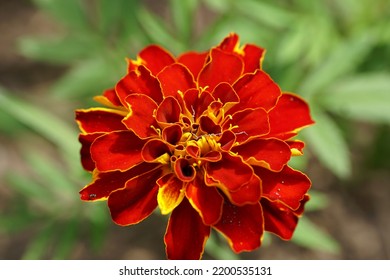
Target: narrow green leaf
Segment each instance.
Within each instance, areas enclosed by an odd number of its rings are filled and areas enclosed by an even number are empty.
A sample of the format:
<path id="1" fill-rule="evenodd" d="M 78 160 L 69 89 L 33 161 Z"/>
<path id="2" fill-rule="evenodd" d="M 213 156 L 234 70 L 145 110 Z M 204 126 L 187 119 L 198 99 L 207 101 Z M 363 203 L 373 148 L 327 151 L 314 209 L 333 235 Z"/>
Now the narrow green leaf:
<path id="1" fill-rule="evenodd" d="M 322 230 L 308 219 L 306 217 L 302 217 L 299 221 L 298 225 L 294 233 L 294 235 L 291 241 L 301 246 L 314 250 L 318 250 L 331 253 L 336 254 L 340 252 L 340 246 L 337 241 L 332 238 L 329 234 Z"/>
<path id="2" fill-rule="evenodd" d="M 310 190 L 309 195 L 310 193 L 310 199 L 305 206 L 305 211 L 316 211 L 321 210 L 327 207 L 329 203 L 329 200 L 327 195 L 319 191 L 314 190 Z"/>
<path id="3" fill-rule="evenodd" d="M 239 256 L 233 253 L 229 247 L 225 244 L 220 244 L 219 240 L 216 235 L 216 233 L 212 231 L 208 240 L 205 247 L 205 251 L 211 256 L 216 259 L 225 260 L 238 260 Z"/>
<path id="4" fill-rule="evenodd" d="M 78 154 L 78 145 L 75 139 L 77 139 L 77 134 L 76 130 L 48 111 L 35 105 L 27 103 L 14 97 L 5 89 L 0 87 L 0 109 L 6 112 L 19 121 L 36 131 L 44 137 L 58 146 L 68 158 L 75 158 Z"/>
<path id="5" fill-rule="evenodd" d="M 24 154 L 29 164 L 33 169 L 40 179 L 42 178 L 41 182 L 50 193 L 55 195 L 54 198 L 61 198 L 61 201 L 72 201 L 72 199 L 76 198 L 75 194 L 77 191 L 77 187 L 74 182 L 72 182 L 70 177 L 68 173 L 57 163 L 47 156 L 45 156 L 37 151 L 33 150 L 26 150 Z"/>
<path id="6" fill-rule="evenodd" d="M 333 84 L 323 91 L 325 92 L 318 97 L 320 101 L 326 109 L 348 117 L 363 121 L 382 122 L 390 123 L 390 73 L 371 73 L 356 75 Z"/>
<path id="7" fill-rule="evenodd" d="M 53 259 L 67 259 L 70 255 L 75 246 L 77 240 L 79 229 L 79 221 L 78 217 L 71 217 L 69 221 L 63 225 L 61 225 L 56 229 L 60 231 L 57 235 L 55 242 L 55 246 L 53 249 Z"/>
<path id="8" fill-rule="evenodd" d="M 92 36 L 67 36 L 69 37 L 57 38 L 43 38 L 23 37 L 18 43 L 19 50 L 24 55 L 30 58 L 41 61 L 58 64 L 68 64 L 77 61 L 78 59 L 87 57 L 96 52 L 93 51 L 99 49 L 99 45 Z"/>
<path id="9" fill-rule="evenodd" d="M 70 98 L 85 96 L 93 96 L 101 94 L 106 89 L 114 86 L 119 76 L 123 74 L 118 74 L 120 69 L 125 70 L 125 63 L 123 68 L 119 67 L 114 69 L 113 65 L 108 64 L 102 59 L 93 59 L 78 63 L 72 69 L 56 82 L 52 89 L 53 94 L 59 97 Z"/>
<path id="10" fill-rule="evenodd" d="M 232 11 L 236 12 L 237 11 L 254 19 L 273 28 L 285 28 L 289 26 L 295 17 L 294 13 L 283 8 L 278 6 L 273 1 L 273 4 L 269 4 L 264 1 L 248 0 L 243 0 L 239 1 L 232 1 Z"/>
<path id="11" fill-rule="evenodd" d="M 370 30 L 366 30 L 366 32 L 349 40 L 344 41 L 335 48 L 318 67 L 310 72 L 300 86 L 297 91 L 304 96 L 308 98 L 318 93 L 336 79 L 337 79 L 353 71 L 369 52 L 371 49 L 376 39 L 376 34 L 370 33 Z"/>
<path id="12" fill-rule="evenodd" d="M 54 236 L 53 231 L 52 223 L 49 223 L 49 224 L 43 227 L 36 236 L 32 239 L 22 257 L 22 259 L 27 260 L 32 260 L 43 259 L 47 258 L 46 255 L 47 254 L 50 247 L 50 244 L 52 240 L 51 238 Z"/>
<path id="13" fill-rule="evenodd" d="M 176 31 L 177 30 L 178 34 L 177 34 L 181 42 L 188 44 L 192 34 L 192 29 L 194 14 L 198 4 L 198 0 L 188 0 L 184 1 L 180 0 L 170 0 L 170 5 L 173 19 L 175 26 Z"/>
<path id="14" fill-rule="evenodd" d="M 312 116 L 316 123 L 312 126 L 304 130 L 302 133 L 307 141 L 307 145 L 324 165 L 332 171 L 332 172 L 343 179 L 351 175 L 351 165 L 348 148 L 346 143 L 339 128 L 331 118 L 324 113 L 312 106 Z"/>
<path id="15" fill-rule="evenodd" d="M 45 188 L 40 184 L 39 184 L 30 178 L 26 176 L 19 176 L 21 175 L 16 173 L 10 172 L 5 178 L 9 185 L 12 190 L 15 190 L 23 196 L 34 200 L 45 201 L 51 201 L 51 193 Z"/>
<path id="16" fill-rule="evenodd" d="M 84 31 L 88 30 L 88 19 L 86 14 L 82 5 L 84 1 L 74 0 L 32 0 L 36 5 L 43 10 L 51 14 L 53 18 L 60 21 L 66 25 L 78 31 Z"/>
<path id="17" fill-rule="evenodd" d="M 176 54 L 180 53 L 186 49 L 184 43 L 180 42 L 174 37 L 173 37 L 167 29 L 165 23 L 155 15 L 150 12 L 144 8 L 140 8 L 137 14 L 137 18 L 139 23 L 143 28 L 143 29 L 153 42 L 161 45 L 167 48 L 169 47 L 169 50 Z"/>

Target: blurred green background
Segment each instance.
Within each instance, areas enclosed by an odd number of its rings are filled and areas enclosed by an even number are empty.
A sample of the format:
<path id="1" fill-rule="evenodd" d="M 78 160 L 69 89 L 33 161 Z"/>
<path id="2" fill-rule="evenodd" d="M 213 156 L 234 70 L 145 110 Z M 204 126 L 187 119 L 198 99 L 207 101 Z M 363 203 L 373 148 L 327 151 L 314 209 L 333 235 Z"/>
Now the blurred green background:
<path id="1" fill-rule="evenodd" d="M 74 119 L 74 109 L 96 106 L 91 97 L 114 85 L 126 72 L 125 57 L 135 58 L 137 52 L 150 43 L 160 44 L 176 55 L 187 50 L 205 50 L 218 43 L 230 32 L 239 33 L 242 43 L 255 43 L 267 49 L 263 67 L 284 90 L 298 93 L 309 102 L 316 125 L 303 131 L 301 136 L 306 142 L 305 156 L 293 160 L 293 166 L 305 171 L 312 180 L 311 200 L 291 242 L 285 242 L 267 233 L 262 247 L 254 252 L 233 255 L 218 235 L 213 235 L 206 248 L 204 259 L 390 259 L 390 253 L 390 94 L 390 0 L 322 0 L 317 1 L 295 0 L 144 0 L 0 0 L 0 259 L 165 259 L 163 239 L 167 219 L 157 214 L 133 227 L 118 227 L 110 220 L 106 204 L 80 202 L 78 192 L 90 179 L 90 175 L 82 170 L 79 159 L 78 131 Z"/>

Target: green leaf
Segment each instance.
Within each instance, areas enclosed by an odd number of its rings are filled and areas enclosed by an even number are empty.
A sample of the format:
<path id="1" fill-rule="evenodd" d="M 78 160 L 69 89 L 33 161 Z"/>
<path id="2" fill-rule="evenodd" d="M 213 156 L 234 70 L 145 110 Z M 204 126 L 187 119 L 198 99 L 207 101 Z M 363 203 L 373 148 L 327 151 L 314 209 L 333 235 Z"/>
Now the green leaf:
<path id="1" fill-rule="evenodd" d="M 345 178 L 351 175 L 351 164 L 349 154 L 348 147 L 339 128 L 331 118 L 313 106 L 312 107 L 312 116 L 316 123 L 312 126 L 301 132 L 307 140 L 307 147 L 309 147 L 318 158 L 322 164 L 328 168 L 335 174 L 341 178 Z"/>
<path id="2" fill-rule="evenodd" d="M 180 0 L 170 0 L 170 3 L 173 20 L 175 25 L 175 29 L 177 30 L 177 37 L 179 37 L 181 42 L 188 44 L 191 38 L 192 34 L 192 28 L 195 11 L 197 7 L 198 1 L 196 0 L 188 0 L 184 1 Z"/>
<path id="3" fill-rule="evenodd" d="M 232 1 L 232 11 L 236 12 L 237 11 L 258 21 L 273 28 L 284 28 L 288 27 L 295 18 L 295 15 L 290 11 L 279 6 L 275 4 L 269 4 L 263 1 L 249 0 L 242 0 L 240 1 Z"/>
<path id="4" fill-rule="evenodd" d="M 79 230 L 80 222 L 77 217 L 72 217 L 68 222 L 63 225 L 60 225 L 58 229 L 60 230 L 55 241 L 55 246 L 53 249 L 53 259 L 67 259 L 72 251 L 77 241 L 78 234 Z"/>
<path id="5" fill-rule="evenodd" d="M 216 232 L 212 231 L 208 240 L 205 247 L 205 251 L 211 256 L 216 259 L 225 260 L 238 260 L 239 256 L 233 253 L 230 248 L 226 245 L 226 243 L 221 244 L 221 243 L 216 234 Z"/>
<path id="6" fill-rule="evenodd" d="M 98 52 L 99 44 L 93 36 L 69 36 L 62 38 L 37 38 L 25 37 L 20 40 L 18 46 L 22 54 L 30 58 L 42 61 L 58 64 L 68 64 L 77 61 L 78 59 L 87 57 L 94 53 Z"/>
<path id="7" fill-rule="evenodd" d="M 61 199 L 61 202 L 72 202 L 75 198 L 75 193 L 78 192 L 74 182 L 72 182 L 69 176 L 62 166 L 55 162 L 50 158 L 37 151 L 33 150 L 26 150 L 24 154 L 27 160 L 27 161 L 39 178 L 42 178 L 41 182 L 42 182 L 55 199 Z"/>
<path id="8" fill-rule="evenodd" d="M 340 252 L 340 247 L 337 241 L 332 238 L 329 234 L 322 230 L 308 219 L 305 217 L 301 217 L 299 221 L 298 225 L 294 233 L 294 235 L 291 241 L 301 246 L 314 250 L 318 250 L 331 253 L 336 254 Z"/>
<path id="9" fill-rule="evenodd" d="M 326 109 L 344 116 L 363 121 L 382 122 L 390 123 L 390 73 L 371 73 L 367 74 L 361 74 L 350 77 L 333 84 L 323 91 L 325 92 L 318 97 L 320 101 Z"/>
<path id="10" fill-rule="evenodd" d="M 297 91 L 304 96 L 308 98 L 318 93 L 336 79 L 337 79 L 351 72 L 358 67 L 358 65 L 370 51 L 376 39 L 376 32 L 370 33 L 370 30 L 366 30 L 366 32 L 355 37 L 349 40 L 344 41 L 341 43 L 328 55 L 323 63 L 318 64 L 318 67 L 310 71 L 310 72 L 300 86 Z"/>
<path id="11" fill-rule="evenodd" d="M 60 21 L 66 25 L 78 31 L 84 31 L 88 30 L 89 25 L 88 24 L 88 19 L 82 5 L 84 1 L 74 0 L 32 0 L 36 5 L 43 10 L 51 14 L 53 18 Z"/>
<path id="12" fill-rule="evenodd" d="M 50 247 L 50 244 L 54 235 L 53 232 L 54 228 L 52 227 L 52 223 L 48 223 L 50 224 L 44 226 L 32 240 L 29 244 L 27 248 L 22 257 L 22 259 L 27 260 L 45 259 L 47 254 Z"/>
<path id="13" fill-rule="evenodd" d="M 316 211 L 321 210 L 327 207 L 329 203 L 329 200 L 327 195 L 319 191 L 314 190 L 310 190 L 309 195 L 310 193 L 310 198 L 309 202 L 306 203 L 305 207 L 305 211 Z"/>
<path id="14" fill-rule="evenodd" d="M 167 29 L 165 23 L 155 15 L 150 12 L 144 8 L 140 8 L 137 14 L 137 18 L 139 23 L 143 28 L 144 32 L 150 37 L 153 42 L 161 45 L 167 48 L 169 47 L 169 50 L 176 54 L 180 53 L 186 49 L 184 44 L 171 35 Z"/>
<path id="15" fill-rule="evenodd" d="M 73 67 L 72 69 L 56 82 L 52 89 L 53 94 L 59 97 L 68 98 L 84 96 L 92 96 L 99 95 L 106 89 L 114 86 L 119 76 L 125 73 L 125 62 L 123 67 L 119 67 L 115 68 L 116 64 L 110 64 L 103 59 L 96 58 L 82 62 L 81 62 Z M 124 73 L 118 74 L 120 69 L 122 69 Z"/>
<path id="16" fill-rule="evenodd" d="M 59 147 L 69 159 L 74 159 L 73 162 L 78 154 L 79 147 L 75 139 L 77 139 L 77 134 L 76 130 L 48 111 L 35 105 L 28 103 L 11 96 L 13 95 L 0 86 L 0 109 L 6 112 L 22 123 L 34 130 Z"/>

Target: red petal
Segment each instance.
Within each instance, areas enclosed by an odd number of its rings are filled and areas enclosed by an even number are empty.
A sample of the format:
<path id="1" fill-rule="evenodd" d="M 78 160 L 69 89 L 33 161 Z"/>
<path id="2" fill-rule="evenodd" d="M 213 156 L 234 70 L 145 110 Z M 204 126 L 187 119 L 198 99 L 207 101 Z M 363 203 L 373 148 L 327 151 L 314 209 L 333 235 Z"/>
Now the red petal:
<path id="1" fill-rule="evenodd" d="M 161 123 L 175 123 L 179 122 L 180 115 L 181 111 L 181 107 L 176 99 L 170 96 L 166 98 L 165 98 L 157 109 L 156 116 L 157 121 Z"/>
<path id="2" fill-rule="evenodd" d="M 261 69 L 261 64 L 266 50 L 255 45 L 249 44 L 243 48 L 244 55 L 243 57 L 245 66 L 244 69 L 244 73 L 252 73 L 256 71 L 257 69 Z"/>
<path id="3" fill-rule="evenodd" d="M 157 181 L 158 186 L 159 184 L 159 189 L 157 198 L 158 204 L 162 214 L 165 215 L 169 213 L 181 203 L 184 197 L 183 182 L 181 181 L 171 173 L 164 176 Z"/>
<path id="4" fill-rule="evenodd" d="M 221 126 L 217 124 L 216 124 L 207 116 L 201 116 L 199 122 L 200 127 L 201 131 L 205 133 L 206 134 L 220 134 L 221 132 Z"/>
<path id="5" fill-rule="evenodd" d="M 175 62 L 174 57 L 166 50 L 156 45 L 152 45 L 143 49 L 138 55 L 138 61 L 129 61 L 129 70 L 137 69 L 140 64 L 146 66 L 152 73 L 155 76 L 165 67 Z"/>
<path id="6" fill-rule="evenodd" d="M 186 190 L 186 195 L 194 209 L 196 209 L 202 218 L 204 224 L 208 225 L 212 225 L 218 222 L 222 214 L 223 198 L 219 193 L 216 188 L 206 186 L 201 176 L 197 176 L 194 181 L 188 184 Z"/>
<path id="7" fill-rule="evenodd" d="M 206 166 L 206 176 L 211 178 L 214 181 L 219 182 L 219 187 L 224 188 L 230 191 L 235 191 L 250 180 L 253 174 L 253 171 L 251 167 L 242 161 L 243 160 L 239 157 L 232 156 L 227 153 L 223 153 L 222 159 L 216 162 L 209 162 Z"/>
<path id="8" fill-rule="evenodd" d="M 241 110 L 248 108 L 262 108 L 267 111 L 274 107 L 278 99 L 281 95 L 280 89 L 276 83 L 271 79 L 269 75 L 259 69 L 258 71 L 252 74 L 247 74 L 241 77 L 233 86 L 238 95 L 240 99 L 240 103 L 234 106 L 229 113 L 235 112 Z"/>
<path id="9" fill-rule="evenodd" d="M 218 49 L 212 49 L 210 62 L 208 62 L 199 74 L 198 82 L 200 87 L 204 88 L 209 87 L 207 88 L 211 93 L 219 83 L 224 82 L 232 84 L 241 76 L 243 69 L 243 62 L 241 58 L 237 55 L 224 52 Z"/>
<path id="10" fill-rule="evenodd" d="M 92 134 L 80 134 L 79 137 L 79 141 L 82 145 L 81 149 L 80 150 L 81 162 L 84 169 L 91 172 L 96 168 L 95 163 L 92 159 L 90 149 L 93 142 L 93 141 L 104 134 L 102 133 L 94 133 Z"/>
<path id="11" fill-rule="evenodd" d="M 216 99 L 214 100 L 219 100 L 223 104 L 226 111 L 232 106 L 240 101 L 239 97 L 235 91 L 232 86 L 226 83 L 220 83 L 214 90 L 212 94 L 212 96 Z M 226 106 L 227 104 L 228 108 Z"/>
<path id="12" fill-rule="evenodd" d="M 203 224 L 202 220 L 196 210 L 192 208 L 190 203 L 185 198 L 180 205 L 174 209 L 169 220 L 164 240 L 166 245 L 166 251 L 168 259 L 201 259 L 204 250 L 204 246 L 210 234 L 210 227 Z"/>
<path id="13" fill-rule="evenodd" d="M 223 213 L 221 219 L 214 227 L 226 237 L 233 251 L 237 253 L 244 251 L 250 251 L 260 246 L 264 230 L 263 216 L 261 207 L 259 203 L 251 205 L 237 206 L 225 201 L 223 209 Z"/>
<path id="14" fill-rule="evenodd" d="M 286 142 L 289 146 L 291 150 L 292 155 L 295 156 L 299 155 L 303 155 L 303 149 L 305 145 L 305 143 L 301 141 L 297 140 L 293 140 L 289 141 L 286 141 Z"/>
<path id="15" fill-rule="evenodd" d="M 235 205 L 240 206 L 248 204 L 253 204 L 258 203 L 261 197 L 262 192 L 261 189 L 262 184 L 260 179 L 255 175 L 253 175 L 250 181 L 242 185 L 237 191 L 231 192 L 227 192 L 225 193 L 228 197 L 231 203 Z"/>
<path id="16" fill-rule="evenodd" d="M 284 142 L 280 140 L 276 139 L 254 139 L 238 146 L 233 147 L 232 150 L 234 153 L 238 153 L 247 162 L 252 165 L 258 165 L 274 171 L 280 171 L 287 163 L 290 159 L 291 155 L 291 151 L 289 146 Z"/>
<path id="17" fill-rule="evenodd" d="M 125 188 L 112 192 L 109 196 L 108 203 L 113 221 L 121 226 L 136 224 L 148 217 L 157 206 L 157 198 L 158 186 L 156 183 L 157 179 L 161 176 L 161 169 L 157 169 L 150 172 L 146 173 L 127 182 Z"/>
<path id="18" fill-rule="evenodd" d="M 196 173 L 194 166 L 189 163 L 187 159 L 183 158 L 178 158 L 174 163 L 174 171 L 178 179 L 184 182 L 190 182 L 193 180 L 194 180 Z"/>
<path id="19" fill-rule="evenodd" d="M 220 44 L 219 44 L 218 48 L 223 51 L 229 52 L 233 52 L 238 46 L 239 42 L 239 36 L 235 33 L 230 33 L 227 37 L 226 36 Z"/>
<path id="20" fill-rule="evenodd" d="M 126 130 L 126 128 L 121 121 L 124 117 L 124 112 L 119 110 L 100 108 L 92 108 L 94 109 L 82 110 L 76 110 L 76 120 L 79 125 L 80 129 L 83 133 L 108 132 L 119 130 Z"/>
<path id="21" fill-rule="evenodd" d="M 113 88 L 114 89 L 109 89 L 104 92 L 103 95 L 97 96 L 94 97 L 94 100 L 106 106 L 111 107 L 118 107 L 123 106 L 116 93 L 115 89 Z"/>
<path id="22" fill-rule="evenodd" d="M 204 91 L 199 94 L 199 90 L 191 89 L 186 92 L 184 96 L 184 100 L 186 108 L 191 114 L 193 118 L 194 121 L 198 120 L 199 117 L 207 110 L 209 105 L 214 101 L 214 99 L 211 95 L 211 94 L 206 91 Z"/>
<path id="23" fill-rule="evenodd" d="M 299 209 L 295 211 L 292 210 L 281 203 L 276 201 L 272 202 L 264 198 L 260 201 L 263 208 L 264 222 L 265 226 L 265 230 L 273 233 L 277 235 L 281 238 L 286 240 L 290 240 L 297 225 L 299 215 L 303 212 L 304 204 L 308 201 L 308 196 L 304 196 L 306 197 L 303 199 Z"/>
<path id="24" fill-rule="evenodd" d="M 144 161 L 151 162 L 159 162 L 162 164 L 166 164 L 169 162 L 170 154 L 170 150 L 168 146 L 165 142 L 160 139 L 151 139 L 143 146 L 141 154 Z"/>
<path id="25" fill-rule="evenodd" d="M 168 127 L 165 127 L 162 132 L 162 139 L 169 143 L 173 145 L 176 145 L 180 140 L 182 136 L 182 129 L 180 125 L 178 124 L 173 125 Z"/>
<path id="26" fill-rule="evenodd" d="M 197 79 L 199 73 L 205 64 L 208 53 L 208 52 L 199 53 L 195 52 L 188 52 L 183 54 L 178 58 L 178 62 L 181 63 L 187 67 L 190 71 L 195 79 Z"/>
<path id="27" fill-rule="evenodd" d="M 147 95 L 152 99 L 158 104 L 162 101 L 162 94 L 159 82 L 156 78 L 151 75 L 150 71 L 143 66 L 141 66 L 135 71 L 131 71 L 123 78 L 119 81 L 115 88 L 119 99 L 120 99 L 122 104 L 125 106 L 127 105 L 126 100 L 127 96 L 134 93 L 143 94 Z"/>
<path id="28" fill-rule="evenodd" d="M 300 205 L 302 200 L 308 191 L 311 185 L 310 181 L 306 175 L 289 167 L 286 165 L 281 172 L 273 172 L 263 168 L 259 167 L 253 167 L 256 175 L 258 175 L 262 181 L 263 187 L 263 196 L 267 198 L 272 201 L 279 201 L 283 203 L 292 209 L 297 209 Z"/>
<path id="29" fill-rule="evenodd" d="M 156 130 L 152 128 L 156 128 L 158 126 L 156 121 L 153 115 L 155 110 L 157 109 L 157 104 L 149 97 L 143 94 L 130 94 L 126 99 L 126 103 L 128 104 L 130 111 L 129 113 L 123 121 L 127 128 L 131 130 L 141 138 L 146 138 L 152 136 L 156 136 L 157 134 Z"/>
<path id="30" fill-rule="evenodd" d="M 80 191 L 80 195 L 82 200 L 89 201 L 103 199 L 109 197 L 110 193 L 116 190 L 121 189 L 125 187 L 126 182 L 135 177 L 146 173 L 151 171 L 159 166 L 158 164 L 142 163 L 124 172 L 116 171 L 110 172 L 98 173 L 97 177 L 92 183 L 88 185 Z"/>
<path id="31" fill-rule="evenodd" d="M 132 131 L 117 131 L 102 136 L 96 139 L 91 146 L 91 154 L 92 158 L 96 163 L 96 167 L 100 172 L 120 170 L 124 171 L 143 161 L 141 154 L 141 150 L 145 142 L 137 137 Z"/>
<path id="32" fill-rule="evenodd" d="M 282 139 L 288 139 L 297 134 L 298 131 L 304 127 L 314 123 L 310 116 L 309 108 L 307 103 L 302 99 L 295 95 L 287 93 L 283 93 L 279 100 L 277 104 L 269 113 L 270 131 L 268 137 L 276 137 Z"/>
<path id="33" fill-rule="evenodd" d="M 164 97 L 171 96 L 175 97 L 177 100 L 181 99 L 186 91 L 191 88 L 196 88 L 196 83 L 195 85 L 194 79 L 192 75 L 186 67 L 181 64 L 176 63 L 171 65 L 164 68 L 157 76 L 158 80 L 159 80 L 161 85 L 162 91 Z"/>
<path id="34" fill-rule="evenodd" d="M 233 145 L 236 141 L 236 137 L 234 133 L 233 132 L 229 130 L 225 130 L 222 134 L 221 138 L 218 141 L 219 144 L 221 144 L 221 149 L 224 151 L 229 151 Z"/>
<path id="35" fill-rule="evenodd" d="M 245 141 L 251 137 L 255 137 L 264 135 L 268 133 L 270 128 L 269 129 L 268 115 L 266 111 L 260 107 L 256 109 L 249 109 L 235 113 L 224 125 L 225 130 L 230 128 L 236 135 L 236 141 L 240 143 Z"/>

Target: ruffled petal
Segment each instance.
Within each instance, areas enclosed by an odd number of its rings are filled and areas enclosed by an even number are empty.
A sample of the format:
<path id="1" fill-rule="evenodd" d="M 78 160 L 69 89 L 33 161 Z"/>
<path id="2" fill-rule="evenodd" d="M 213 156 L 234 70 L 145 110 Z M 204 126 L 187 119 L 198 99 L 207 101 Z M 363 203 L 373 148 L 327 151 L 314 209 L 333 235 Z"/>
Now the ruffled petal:
<path id="1" fill-rule="evenodd" d="M 112 109 L 102 108 L 92 108 L 87 110 L 76 110 L 76 120 L 79 125 L 80 129 L 82 133 L 108 132 L 119 130 L 126 130 L 126 128 L 121 121 L 126 114 L 122 111 Z"/>
<path id="2" fill-rule="evenodd" d="M 198 81 L 200 87 L 207 88 L 211 93 L 219 83 L 224 82 L 232 84 L 241 76 L 244 67 L 242 59 L 237 55 L 224 52 L 218 49 L 211 49 L 210 60 L 204 67 L 199 74 Z"/>
<path id="3" fill-rule="evenodd" d="M 264 197 L 261 201 L 261 204 L 263 208 L 264 222 L 265 226 L 265 230 L 273 233 L 285 240 L 289 240 L 292 236 L 295 229 L 297 225 L 299 216 L 303 211 L 305 203 L 309 200 L 307 194 L 302 201 L 299 208 L 294 211 L 287 207 L 283 204 L 277 201 L 270 201 Z"/>
<path id="4" fill-rule="evenodd" d="M 141 151 L 142 159 L 147 162 L 158 162 L 162 164 L 166 164 L 169 162 L 170 154 L 170 149 L 168 145 L 163 141 L 161 139 L 155 138 L 154 138 L 145 143 Z"/>
<path id="5" fill-rule="evenodd" d="M 296 95 L 288 93 L 283 93 L 279 100 L 277 104 L 269 113 L 270 131 L 267 137 L 274 137 L 282 139 L 288 139 L 296 135 L 299 130 L 305 127 L 314 123 L 315 122 L 311 119 L 308 104 L 304 100 Z"/>
<path id="6" fill-rule="evenodd" d="M 225 200 L 222 217 L 218 223 L 213 227 L 223 234 L 228 241 L 233 251 L 237 253 L 254 250 L 261 245 L 261 241 L 263 236 L 264 228 L 262 209 L 259 203 L 253 204 L 251 205 L 237 206 L 230 203 Z"/>
<path id="7" fill-rule="evenodd" d="M 268 119 L 268 115 L 266 111 L 260 107 L 256 109 L 247 109 L 233 114 L 232 118 L 227 121 L 224 125 L 223 129 L 231 129 L 235 133 L 237 142 L 241 143 L 247 140 L 252 137 L 258 137 L 264 135 L 268 133 L 270 129 Z"/>
<path id="8" fill-rule="evenodd" d="M 255 73 L 243 75 L 233 86 L 240 99 L 240 103 L 236 105 L 232 108 L 230 113 L 242 110 L 248 108 L 262 108 L 268 111 L 274 107 L 282 93 L 278 85 L 271 79 L 269 75 L 262 71 L 258 69 Z"/>
<path id="9" fill-rule="evenodd" d="M 164 97 L 171 96 L 175 97 L 178 100 L 182 100 L 184 94 L 187 90 L 192 88 L 196 88 L 196 84 L 192 75 L 189 71 L 184 65 L 177 63 L 171 65 L 164 68 L 157 76 L 158 80 L 159 80 L 161 85 L 162 91 Z"/>
<path id="10" fill-rule="evenodd" d="M 211 178 L 213 182 L 218 182 L 218 186 L 229 191 L 237 191 L 240 187 L 248 182 L 251 178 L 253 174 L 253 171 L 251 167 L 242 161 L 240 157 L 233 156 L 227 153 L 223 153 L 222 157 L 219 161 L 215 162 L 208 162 L 206 166 L 206 178 L 206 182 L 210 182 L 207 178 Z"/>
<path id="11" fill-rule="evenodd" d="M 265 49 L 259 47 L 255 45 L 250 44 L 246 44 L 243 49 L 243 53 L 244 65 L 245 65 L 244 69 L 244 73 L 252 73 L 261 68 L 262 61 L 264 57 L 265 53 Z"/>
<path id="12" fill-rule="evenodd" d="M 188 159 L 183 158 L 178 158 L 173 164 L 173 169 L 178 179 L 182 181 L 183 182 L 190 182 L 195 179 L 196 173 L 194 166 L 187 160 Z"/>
<path id="13" fill-rule="evenodd" d="M 103 95 L 97 96 L 94 97 L 94 100 L 108 107 L 112 107 L 115 108 L 123 106 L 123 105 L 118 97 L 114 88 L 113 89 L 109 89 L 105 91 L 104 91 Z"/>
<path id="14" fill-rule="evenodd" d="M 236 146 L 232 148 L 232 152 L 237 153 L 248 163 L 252 165 L 256 165 L 261 166 L 274 171 L 280 171 L 287 163 L 290 159 L 291 155 L 291 151 L 289 146 L 283 141 L 276 139 L 253 139 L 243 144 Z"/>
<path id="15" fill-rule="evenodd" d="M 229 192 L 225 192 L 226 195 L 229 199 L 231 203 L 235 205 L 240 206 L 248 204 L 253 204 L 258 203 L 261 197 L 262 193 L 262 183 L 260 179 L 255 175 L 253 175 L 251 179 L 240 187 L 238 190 Z"/>
<path id="16" fill-rule="evenodd" d="M 185 192 L 183 188 L 183 182 L 181 181 L 171 173 L 164 176 L 157 181 L 158 186 L 159 184 L 159 189 L 157 198 L 158 204 L 162 214 L 165 215 L 170 213 L 176 207 L 181 203 L 185 195 Z"/>
<path id="17" fill-rule="evenodd" d="M 162 101 L 163 96 L 161 91 L 160 84 L 156 77 L 152 76 L 149 70 L 143 66 L 141 66 L 135 71 L 131 71 L 123 78 L 118 82 L 115 88 L 119 99 L 123 105 L 123 106 L 127 106 L 126 98 L 131 94 L 137 93 L 140 94 L 144 94 L 148 96 L 152 99 L 158 104 Z"/>
<path id="18" fill-rule="evenodd" d="M 91 155 L 96 164 L 96 168 L 101 172 L 120 170 L 121 171 L 125 171 L 142 162 L 143 160 L 141 153 L 142 148 L 145 142 L 139 138 L 132 131 L 118 131 L 103 135 L 94 141 L 91 146 Z"/>
<path id="19" fill-rule="evenodd" d="M 228 36 L 224 38 L 220 44 L 218 46 L 219 49 L 226 52 L 232 52 L 239 47 L 239 36 L 235 33 L 231 32 Z"/>
<path id="20" fill-rule="evenodd" d="M 133 131 L 138 137 L 142 138 L 146 138 L 158 135 L 155 129 L 158 126 L 153 114 L 157 108 L 157 104 L 149 97 L 143 94 L 131 94 L 126 98 L 126 102 L 130 110 L 127 116 L 122 121 L 128 129 Z"/>
<path id="21" fill-rule="evenodd" d="M 177 100 L 170 96 L 165 98 L 159 106 L 156 113 L 156 119 L 159 123 L 166 124 L 170 124 L 179 122 L 181 110 L 181 108 Z"/>
<path id="22" fill-rule="evenodd" d="M 110 172 L 98 173 L 94 181 L 85 187 L 80 191 L 80 196 L 82 200 L 87 201 L 93 201 L 105 199 L 114 191 L 124 188 L 127 181 L 128 181 L 135 177 L 139 176 L 157 168 L 160 165 L 156 164 L 146 163 L 142 163 L 124 172 L 116 171 Z"/>
<path id="23" fill-rule="evenodd" d="M 174 209 L 170 217 L 164 239 L 166 246 L 166 251 L 168 259 L 201 259 L 204 250 L 204 246 L 210 234 L 210 227 L 203 224 L 202 220 L 197 212 L 185 198 L 180 205 Z"/>
<path id="24" fill-rule="evenodd" d="M 222 195 L 218 193 L 217 188 L 205 186 L 202 176 L 197 176 L 194 181 L 188 184 L 186 190 L 186 195 L 190 202 L 193 208 L 197 210 L 202 219 L 203 223 L 206 225 L 212 225 L 218 222 L 222 214 L 223 199 Z"/>
<path id="25" fill-rule="evenodd" d="M 185 107 L 192 116 L 193 120 L 197 121 L 200 116 L 207 110 L 209 105 L 214 101 L 214 99 L 211 95 L 211 94 L 206 91 L 199 93 L 199 90 L 195 89 L 190 89 L 185 93 L 184 98 Z"/>
<path id="26" fill-rule="evenodd" d="M 162 171 L 161 169 L 156 169 L 154 170 L 129 180 L 126 184 L 125 188 L 112 192 L 109 196 L 108 203 L 113 221 L 118 224 L 123 226 L 137 224 L 149 216 L 157 206 L 157 200 L 158 186 L 156 182 L 161 175 Z"/>
<path id="27" fill-rule="evenodd" d="M 181 63 L 187 67 L 190 71 L 195 79 L 197 79 L 199 73 L 203 67 L 206 62 L 206 57 L 207 59 L 208 52 L 199 53 L 195 52 L 188 52 L 179 56 L 177 60 L 180 64 Z"/>
<path id="28" fill-rule="evenodd" d="M 256 175 L 257 175 L 261 178 L 263 186 L 263 197 L 267 198 L 271 201 L 279 201 L 290 208 L 294 210 L 300 207 L 301 201 L 307 193 L 311 185 L 311 183 L 307 176 L 300 172 L 293 169 L 286 165 L 280 172 L 273 172 L 261 167 L 253 167 Z"/>
<path id="29" fill-rule="evenodd" d="M 165 67 L 175 62 L 174 57 L 166 50 L 156 45 L 150 45 L 142 50 L 138 55 L 138 61 L 129 60 L 129 71 L 136 69 L 141 65 L 146 66 L 151 72 L 155 76 Z"/>
<path id="30" fill-rule="evenodd" d="M 286 141 L 286 142 L 289 146 L 290 147 L 292 156 L 299 156 L 303 155 L 303 151 L 305 144 L 305 143 L 299 140 L 293 140 L 289 141 Z"/>
<path id="31" fill-rule="evenodd" d="M 84 169 L 91 172 L 96 168 L 96 165 L 91 156 L 91 152 L 90 149 L 92 144 L 96 139 L 104 134 L 105 133 L 95 133 L 91 134 L 80 134 L 78 139 L 81 144 L 82 145 L 80 150 L 81 162 Z"/>

